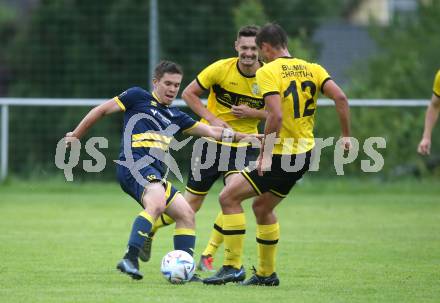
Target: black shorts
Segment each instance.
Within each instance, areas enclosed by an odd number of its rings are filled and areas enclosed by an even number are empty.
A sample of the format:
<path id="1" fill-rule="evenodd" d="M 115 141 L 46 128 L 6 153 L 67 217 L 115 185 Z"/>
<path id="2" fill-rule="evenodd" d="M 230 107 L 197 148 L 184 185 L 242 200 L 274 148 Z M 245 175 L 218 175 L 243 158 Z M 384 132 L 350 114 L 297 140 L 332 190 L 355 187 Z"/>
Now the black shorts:
<path id="1" fill-rule="evenodd" d="M 277 196 L 282 198 L 286 197 L 291 189 L 297 181 L 301 179 L 304 174 L 309 169 L 311 157 L 311 150 L 305 153 L 296 155 L 285 155 L 284 160 L 282 155 L 273 155 L 271 169 L 264 172 L 263 176 L 259 176 L 256 169 L 252 170 L 246 167 L 241 173 L 249 182 L 259 196 L 260 195 L 265 192 L 270 192 Z"/>
<path id="2" fill-rule="evenodd" d="M 234 173 L 238 173 L 246 167 L 248 167 L 251 161 L 256 161 L 258 154 L 258 149 L 252 148 L 251 146 L 241 147 L 233 147 L 216 143 L 215 141 L 204 140 L 204 143 L 198 155 L 193 154 L 186 189 L 188 192 L 198 195 L 206 195 L 215 181 L 222 175 L 224 180 L 227 176 Z M 201 165 L 207 164 L 211 163 L 210 167 L 206 168 L 201 168 Z M 193 153 L 197 153 L 195 147 Z M 208 154 L 211 158 L 207 160 Z"/>

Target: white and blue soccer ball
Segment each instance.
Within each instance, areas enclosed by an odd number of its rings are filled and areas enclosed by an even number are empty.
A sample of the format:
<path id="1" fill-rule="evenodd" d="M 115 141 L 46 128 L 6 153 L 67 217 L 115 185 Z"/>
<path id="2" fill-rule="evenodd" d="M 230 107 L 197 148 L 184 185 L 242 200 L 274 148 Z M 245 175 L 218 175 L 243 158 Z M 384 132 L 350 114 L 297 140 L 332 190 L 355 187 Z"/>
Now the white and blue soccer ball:
<path id="1" fill-rule="evenodd" d="M 163 275 L 166 280 L 173 284 L 183 284 L 189 281 L 193 277 L 195 270 L 195 263 L 193 257 L 188 253 L 184 251 L 180 250 L 175 250 L 166 254 L 163 258 L 161 264 L 161 271 Z"/>

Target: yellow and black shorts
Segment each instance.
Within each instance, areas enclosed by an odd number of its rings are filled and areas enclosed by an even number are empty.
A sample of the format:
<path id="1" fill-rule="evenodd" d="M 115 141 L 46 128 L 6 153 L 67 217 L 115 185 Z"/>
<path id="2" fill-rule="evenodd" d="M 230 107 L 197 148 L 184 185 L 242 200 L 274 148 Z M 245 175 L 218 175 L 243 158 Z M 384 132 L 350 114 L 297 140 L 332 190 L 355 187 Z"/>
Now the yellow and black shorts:
<path id="1" fill-rule="evenodd" d="M 199 159 L 199 163 L 212 163 L 210 162 L 206 162 L 208 156 L 215 157 L 213 164 L 208 168 L 199 170 L 200 175 L 196 176 L 194 172 L 196 168 L 194 163 L 191 163 L 186 189 L 188 191 L 194 194 L 203 196 L 207 194 L 214 182 L 222 175 L 224 183 L 226 177 L 234 173 L 238 173 L 243 169 L 249 166 L 250 161 L 256 161 L 258 154 L 258 149 L 247 146 L 241 147 L 225 146 L 214 141 L 204 140 L 208 143 L 203 145 Z M 221 155 L 222 147 L 228 149 L 228 152 Z M 211 144 L 211 148 L 208 150 L 208 144 Z M 245 156 L 241 159 L 236 159 L 241 157 Z"/>
<path id="2" fill-rule="evenodd" d="M 292 188 L 303 176 L 309 169 L 311 158 L 311 150 L 305 153 L 296 155 L 277 155 L 273 155 L 271 169 L 264 172 L 263 176 L 259 176 L 257 169 L 251 170 L 247 168 L 241 171 L 241 173 L 254 189 L 257 194 L 260 195 L 266 192 L 270 192 L 275 195 L 282 198 L 286 197 Z"/>

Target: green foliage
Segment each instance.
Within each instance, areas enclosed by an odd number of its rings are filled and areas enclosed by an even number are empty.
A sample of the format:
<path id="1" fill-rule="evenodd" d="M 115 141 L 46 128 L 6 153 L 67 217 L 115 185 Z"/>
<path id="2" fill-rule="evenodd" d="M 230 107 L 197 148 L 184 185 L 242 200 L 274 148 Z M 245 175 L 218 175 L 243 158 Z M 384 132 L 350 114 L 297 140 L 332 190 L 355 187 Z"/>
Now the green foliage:
<path id="1" fill-rule="evenodd" d="M 140 0 L 109 0 L 104 2 L 80 0 L 61 0 L 57 1 L 40 1 L 27 20 L 17 20 L 16 13 L 0 5 L 0 35 L 3 44 L 0 50 L 0 77 L 7 74 L 8 80 L 5 86 L 7 96 L 28 97 L 109 98 L 134 85 L 148 88 L 149 17 L 149 2 Z M 233 44 L 237 28 L 244 24 L 255 23 L 262 25 L 267 21 L 276 21 L 286 29 L 290 38 L 289 49 L 295 57 L 313 60 L 315 54 L 310 39 L 313 32 L 322 22 L 339 15 L 348 7 L 355 5 L 359 0 L 330 1 L 326 0 L 255 0 L 202 2 L 193 0 L 180 4 L 170 0 L 160 0 L 159 5 L 160 43 L 161 58 L 177 61 L 183 65 L 185 72 L 183 87 L 191 81 L 203 67 L 218 59 L 235 55 Z M 434 72 L 438 67 L 438 53 L 440 42 L 437 38 L 440 3 L 433 1 L 431 6 L 421 6 L 416 15 L 403 18 L 396 18 L 390 28 L 377 27 L 372 30 L 382 51 L 376 58 L 356 68 L 352 75 L 353 85 L 348 94 L 352 98 L 429 98 Z M 53 170 L 53 154 L 56 142 L 79 122 L 87 109 L 33 108 L 11 108 L 11 170 L 27 176 L 31 166 L 36 176 Z M 382 109 L 353 109 L 353 135 L 362 140 L 371 135 L 387 137 L 384 175 L 391 176 L 399 170 L 413 174 L 413 169 L 425 171 L 424 161 L 414 152 L 423 126 L 424 110 Z M 105 135 L 111 143 L 106 158 L 116 160 L 118 143 L 120 139 L 120 117 L 111 117 L 100 123 L 90 135 Z M 319 109 L 316 125 L 317 136 L 339 136 L 339 127 L 334 109 Z M 333 175 L 332 167 L 333 153 L 324 153 L 322 174 Z M 187 163 L 190 150 L 189 145 L 186 150 L 175 155 L 179 163 Z M 359 174 L 359 162 L 347 166 L 348 173 Z M 32 153 L 23 148 L 23 142 L 33 142 Z M 114 172 L 112 165 L 105 172 L 106 178 L 113 178 Z M 433 153 L 440 149 L 438 140 L 434 140 Z"/>
<path id="2" fill-rule="evenodd" d="M 258 25 L 262 25 L 266 23 L 268 19 L 265 13 L 264 7 L 263 6 L 261 0 L 243 0 L 238 6 L 233 9 L 234 21 L 235 26 L 237 30 L 243 26 L 253 24 Z"/>
<path id="3" fill-rule="evenodd" d="M 433 80 L 436 71 L 440 68 L 439 59 L 440 39 L 438 39 L 438 21 L 440 17 L 440 1 L 432 1 L 431 4 L 421 5 L 414 16 L 397 16 L 389 27 L 382 27 L 376 26 L 372 28 L 372 33 L 378 44 L 380 53 L 370 60 L 355 67 L 351 73 L 352 85 L 350 91 L 351 97 L 363 98 L 430 98 Z M 357 72 L 362 69 L 362 73 Z"/>
<path id="4" fill-rule="evenodd" d="M 232 16 L 231 0 L 220 0 L 213 2 L 201 2 L 197 0 L 188 0 L 179 5 L 175 1 L 169 0 L 165 0 L 159 2 L 159 13 L 161 44 L 161 57 L 177 61 L 183 65 L 185 74 L 182 87 L 184 87 L 195 78 L 202 68 L 220 58 L 235 56 L 234 43 L 234 39 L 236 34 Z"/>
<path id="5" fill-rule="evenodd" d="M 315 53 L 311 47 L 310 43 L 308 43 L 306 38 L 304 34 L 300 34 L 299 36 L 295 37 L 289 37 L 288 47 L 290 54 L 294 57 L 299 58 L 305 60 L 312 61 L 315 55 Z"/>
<path id="6" fill-rule="evenodd" d="M 275 21 L 285 28 L 289 35 L 294 37 L 304 32 L 309 37 L 317 27 L 324 21 L 339 16 L 350 3 L 357 0 L 328 1 L 330 0 L 291 0 L 287 1 L 283 0 L 262 0 L 270 21 Z"/>
<path id="7" fill-rule="evenodd" d="M 148 5 L 134 5 L 136 0 L 114 1 L 109 1 L 97 10 L 90 6 L 89 1 L 48 1 L 42 2 L 31 16 L 29 22 L 24 24 L 9 52 L 9 60 L 15 77 L 21 81 L 12 82 L 9 95 L 14 96 L 51 97 L 104 97 L 111 96 L 119 92 L 128 85 L 137 85 L 144 84 L 147 78 L 148 20 L 142 16 L 147 14 Z M 120 22 L 121 18 L 130 17 L 133 23 Z M 134 32 L 131 24 L 140 26 Z M 130 71 L 123 70 L 125 66 L 130 66 Z"/>
<path id="8" fill-rule="evenodd" d="M 370 60 L 358 64 L 351 72 L 352 84 L 348 91 L 348 95 L 353 98 L 399 98 L 406 99 L 413 98 L 430 99 L 432 92 L 432 86 L 435 73 L 440 67 L 439 58 L 440 41 L 438 37 L 438 21 L 440 17 L 440 2 L 433 1 L 424 5 L 420 4 L 419 9 L 412 15 L 397 15 L 389 27 L 374 26 L 371 30 L 380 50 L 379 54 Z M 421 138 L 424 120 L 425 108 L 414 109 L 402 108 L 383 108 L 379 109 L 364 109 L 359 112 L 355 110 L 353 115 L 354 135 L 356 136 L 365 131 L 361 128 L 356 129 L 356 124 L 362 123 L 370 133 L 378 133 L 381 129 L 387 142 L 385 169 L 389 174 L 422 174 L 431 173 L 438 176 L 440 171 L 439 164 L 440 142 L 434 138 L 431 157 L 421 157 L 416 152 L 416 148 Z M 437 127 L 434 133 L 439 132 Z"/>
<path id="9" fill-rule="evenodd" d="M 356 160 L 344 166 L 345 173 L 351 176 L 365 176 L 374 177 L 384 180 L 390 180 L 404 176 L 413 176 L 440 175 L 440 169 L 438 165 L 438 158 L 434 152 L 440 150 L 440 142 L 434 139 L 432 149 L 435 155 L 431 158 L 421 157 L 416 151 L 422 133 L 424 120 L 425 108 L 387 108 L 381 107 L 371 108 L 351 107 L 352 134 L 359 142 L 359 154 Z M 324 138 L 334 137 L 334 143 L 340 136 L 339 123 L 335 109 L 331 107 L 318 108 L 316 115 L 315 134 L 317 138 Z M 361 160 L 371 160 L 370 156 L 365 153 L 364 146 L 366 140 L 371 137 L 380 137 L 386 140 L 386 149 L 374 147 L 384 159 L 384 167 L 376 173 L 365 174 L 361 167 Z M 325 148 L 322 152 L 319 175 L 335 176 L 334 164 L 334 154 L 335 146 Z M 437 161 L 437 169 L 435 166 Z"/>

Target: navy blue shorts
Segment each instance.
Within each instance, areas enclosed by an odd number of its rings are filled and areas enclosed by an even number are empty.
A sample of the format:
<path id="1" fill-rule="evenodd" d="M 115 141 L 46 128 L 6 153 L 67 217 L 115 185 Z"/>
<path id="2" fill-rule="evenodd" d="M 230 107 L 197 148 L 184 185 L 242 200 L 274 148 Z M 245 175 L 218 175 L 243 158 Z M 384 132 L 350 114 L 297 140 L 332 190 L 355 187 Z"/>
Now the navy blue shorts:
<path id="1" fill-rule="evenodd" d="M 141 206 L 143 209 L 142 200 L 145 188 L 142 184 L 138 183 L 131 173 L 129 169 L 121 165 L 117 165 L 117 177 L 121 187 L 124 191 L 136 200 Z M 169 182 L 164 179 L 161 172 L 157 169 L 152 166 L 148 166 L 140 169 L 140 174 L 150 183 L 154 182 L 158 182 L 162 183 L 165 189 L 166 206 L 169 206 L 179 191 Z"/>

